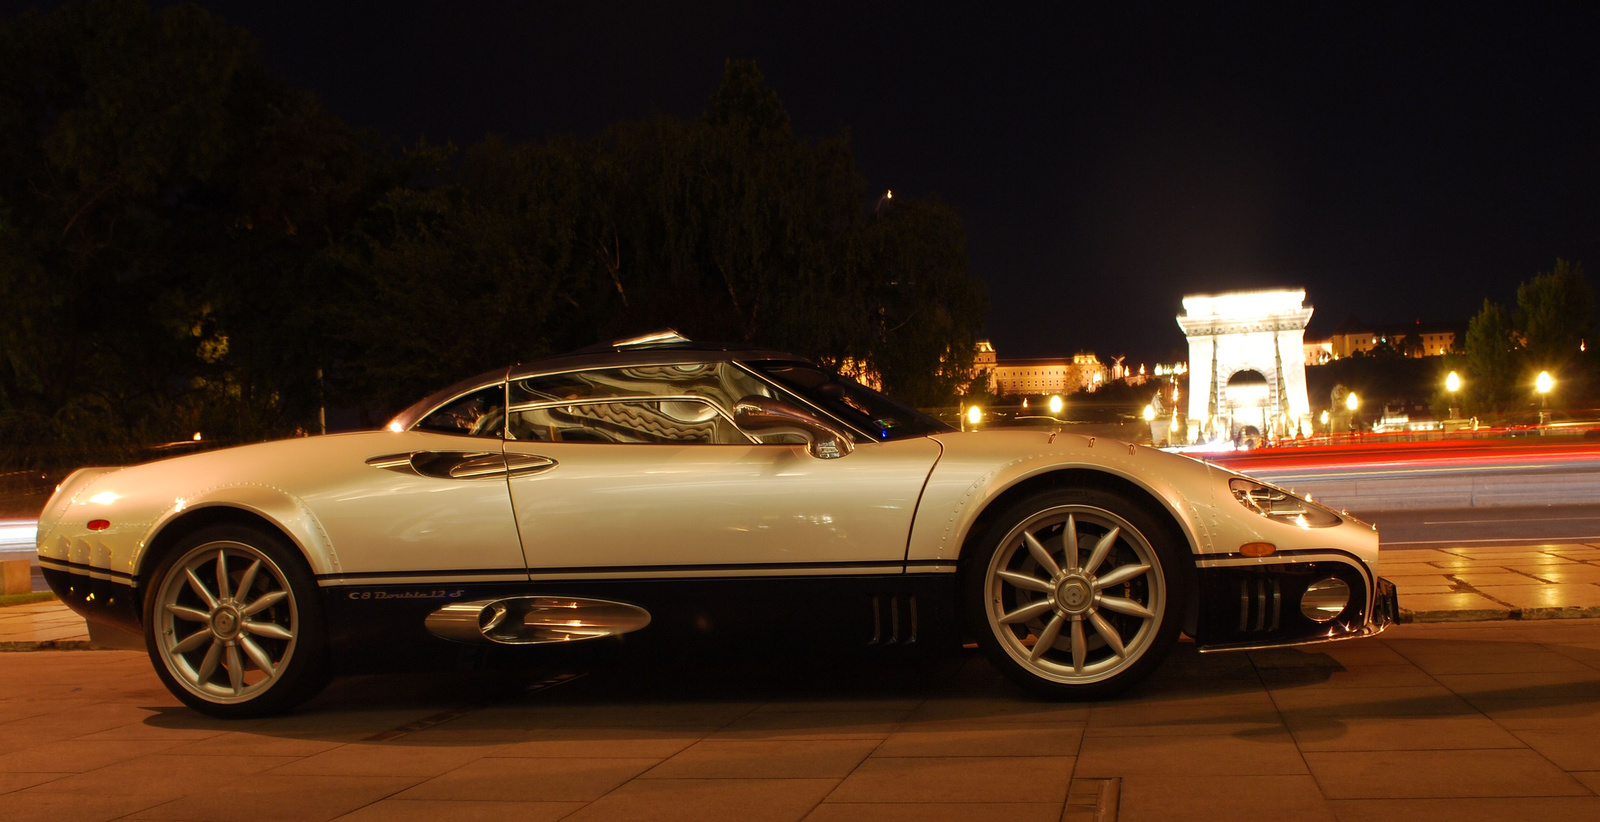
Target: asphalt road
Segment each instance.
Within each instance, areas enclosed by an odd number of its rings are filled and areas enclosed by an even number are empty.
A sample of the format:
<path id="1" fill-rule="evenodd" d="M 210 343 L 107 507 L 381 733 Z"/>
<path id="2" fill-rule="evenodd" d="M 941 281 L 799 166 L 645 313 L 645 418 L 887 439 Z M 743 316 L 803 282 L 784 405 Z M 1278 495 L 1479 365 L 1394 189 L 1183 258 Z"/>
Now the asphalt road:
<path id="1" fill-rule="evenodd" d="M 1379 527 L 1382 547 L 1386 549 L 1431 548 L 1446 546 L 1519 546 L 1543 544 L 1600 542 L 1600 507 L 1589 505 L 1533 506 L 1431 510 L 1396 510 L 1371 514 L 1365 518 Z"/>

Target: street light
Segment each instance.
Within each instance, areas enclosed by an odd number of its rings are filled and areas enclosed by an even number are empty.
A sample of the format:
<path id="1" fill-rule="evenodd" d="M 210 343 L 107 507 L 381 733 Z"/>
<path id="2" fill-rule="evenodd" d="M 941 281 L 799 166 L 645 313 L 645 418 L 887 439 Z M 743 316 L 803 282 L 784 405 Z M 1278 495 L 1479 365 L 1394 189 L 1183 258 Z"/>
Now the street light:
<path id="1" fill-rule="evenodd" d="M 1461 386 L 1461 380 L 1457 372 L 1451 371 L 1448 375 L 1445 382 L 1446 388 L 1450 395 L 1450 409 L 1449 418 L 1454 419 L 1458 417 L 1458 413 L 1456 403 L 1456 394 Z"/>
<path id="2" fill-rule="evenodd" d="M 969 424 L 975 427 L 982 421 L 983 415 L 981 407 L 977 405 L 973 405 L 968 408 L 966 414 L 966 419 Z"/>
<path id="3" fill-rule="evenodd" d="M 1542 427 L 1547 421 L 1547 411 L 1548 395 L 1554 386 L 1554 380 L 1548 371 L 1541 371 L 1536 378 L 1535 387 L 1541 398 L 1541 407 L 1539 419 L 1539 423 Z"/>
<path id="4" fill-rule="evenodd" d="M 1346 406 L 1350 414 L 1350 427 L 1352 431 L 1359 431 L 1358 427 L 1356 413 L 1359 407 L 1359 396 L 1353 391 L 1346 395 Z"/>
<path id="5" fill-rule="evenodd" d="M 1057 395 L 1052 395 L 1049 400 L 1048 405 L 1050 411 L 1052 415 L 1060 414 L 1064 407 L 1064 403 L 1061 397 Z"/>

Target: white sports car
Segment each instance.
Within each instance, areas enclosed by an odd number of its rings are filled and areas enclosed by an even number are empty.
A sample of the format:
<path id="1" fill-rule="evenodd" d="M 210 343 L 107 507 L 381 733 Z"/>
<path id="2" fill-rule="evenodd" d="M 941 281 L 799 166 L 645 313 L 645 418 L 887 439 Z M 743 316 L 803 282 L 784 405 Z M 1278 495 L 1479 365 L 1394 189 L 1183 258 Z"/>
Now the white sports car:
<path id="1" fill-rule="evenodd" d="M 1377 576 L 1378 538 L 1372 526 L 1215 465 L 1122 442 L 1041 430 L 963 432 L 786 353 L 697 344 L 663 333 L 488 373 L 454 385 L 406 409 L 383 430 L 287 440 L 177 457 L 132 467 L 80 469 L 63 482 L 41 516 L 37 546 L 43 571 L 60 598 L 86 618 L 97 643 L 146 648 L 165 686 L 195 710 L 223 717 L 285 710 L 312 695 L 335 673 L 403 663 L 457 665 L 523 659 L 574 642 L 678 643 L 700 638 L 771 646 L 793 636 L 882 649 L 974 638 L 1006 674 L 1051 696 L 1094 697 L 1124 688 L 1152 671 L 1182 631 L 1206 650 L 1257 648 L 1374 635 L 1398 617 L 1395 586 Z"/>

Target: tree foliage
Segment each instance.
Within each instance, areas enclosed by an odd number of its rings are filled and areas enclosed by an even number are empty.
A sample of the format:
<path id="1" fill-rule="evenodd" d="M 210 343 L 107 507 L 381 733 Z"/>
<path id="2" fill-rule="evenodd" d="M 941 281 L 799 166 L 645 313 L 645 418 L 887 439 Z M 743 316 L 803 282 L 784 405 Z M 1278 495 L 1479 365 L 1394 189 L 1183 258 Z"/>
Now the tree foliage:
<path id="1" fill-rule="evenodd" d="M 303 388 L 314 379 L 302 360 L 317 347 L 316 327 L 303 307 L 315 300 L 317 284 L 306 265 L 358 211 L 381 153 L 305 95 L 280 83 L 262 70 L 249 37 L 189 5 L 153 11 L 140 3 L 108 1 L 64 6 L 46 16 L 28 12 L 0 27 L 0 346 L 0 438 L 78 444 L 86 448 L 172 439 L 202 427 L 254 437 L 281 429 L 314 405 Z"/>
<path id="2" fill-rule="evenodd" d="M 191 6 L 152 9 L 134 0 L 96 0 L 0 22 L 0 440 L 92 452 L 182 438 L 199 429 L 211 437 L 252 439 L 312 429 L 319 400 L 380 416 L 460 376 L 618 336 L 672 325 L 692 337 L 790 349 L 829 365 L 868 362 L 891 392 L 918 404 L 942 404 L 965 379 L 985 302 L 967 267 L 959 217 L 937 201 L 899 198 L 875 210 L 844 135 L 813 141 L 795 137 L 782 103 L 753 64 L 731 61 L 703 116 L 621 122 L 595 137 L 519 142 L 492 136 L 461 150 L 422 143 L 401 152 L 374 134 L 358 132 L 264 70 L 248 35 Z M 3 462 L 29 462 L 14 449 Z"/>
<path id="3" fill-rule="evenodd" d="M 1467 407 L 1480 411 L 1503 411 L 1512 396 L 1519 366 L 1516 339 L 1513 326 L 1507 312 L 1498 304 L 1486 299 L 1481 310 L 1468 324 L 1466 350 L 1467 369 L 1470 376 L 1467 385 Z"/>
<path id="4" fill-rule="evenodd" d="M 1581 347 L 1590 336 L 1593 323 L 1594 294 L 1585 281 L 1582 264 L 1558 259 L 1553 270 L 1542 273 L 1518 286 L 1517 299 L 1521 328 L 1524 333 L 1526 358 L 1530 366 L 1536 370 L 1558 370 L 1577 359 Z"/>
<path id="5" fill-rule="evenodd" d="M 947 402 L 966 375 L 983 309 L 983 296 L 968 272 L 959 218 L 936 201 L 909 201 L 869 213 L 865 188 L 843 137 L 807 142 L 792 135 L 787 114 L 754 65 L 731 61 L 705 115 L 690 121 L 665 117 L 617 124 L 591 141 L 568 138 L 520 144 L 493 137 L 464 151 L 447 184 L 423 191 L 391 191 L 336 255 L 366 302 L 347 300 L 336 326 L 344 329 L 349 359 L 363 377 L 362 394 L 395 402 L 437 384 L 439 373 L 469 372 L 669 325 L 696 339 L 747 343 L 790 350 L 832 366 L 867 361 L 896 395 L 922 405 Z M 396 317 L 407 330 L 405 337 L 384 336 Z"/>
<path id="6" fill-rule="evenodd" d="M 1575 398 L 1593 390 L 1593 360 L 1584 353 L 1594 325 L 1594 295 L 1584 279 L 1582 263 L 1558 259 L 1554 268 L 1520 284 L 1515 313 L 1489 300 L 1469 324 L 1465 347 L 1468 379 L 1466 407 L 1473 413 L 1501 412 L 1532 403 L 1531 387 L 1536 373 L 1547 370 L 1557 377 L 1564 395 Z"/>

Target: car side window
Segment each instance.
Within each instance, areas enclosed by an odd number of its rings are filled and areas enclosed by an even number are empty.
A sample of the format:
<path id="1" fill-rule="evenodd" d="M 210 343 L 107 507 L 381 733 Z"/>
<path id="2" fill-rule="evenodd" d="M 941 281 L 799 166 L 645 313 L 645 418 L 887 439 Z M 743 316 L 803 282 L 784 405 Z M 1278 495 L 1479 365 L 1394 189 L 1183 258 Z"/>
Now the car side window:
<path id="1" fill-rule="evenodd" d="M 513 409 L 536 403 L 559 401 L 615 398 L 692 396 L 703 398 L 729 414 L 737 400 L 753 394 L 771 396 L 770 388 L 762 381 L 732 363 L 715 362 L 655 365 L 602 369 L 536 376 L 512 381 L 509 400 Z"/>
<path id="2" fill-rule="evenodd" d="M 623 367 L 534 376 L 510 382 L 509 438 L 518 440 L 629 443 L 749 444 L 753 441 L 732 423 L 732 410 L 739 399 L 752 394 L 770 396 L 770 386 L 729 362 L 700 362 Z"/>
<path id="3" fill-rule="evenodd" d="M 510 438 L 522 441 L 625 443 L 642 444 L 749 444 L 750 440 L 717 408 L 701 399 L 686 397 L 661 399 L 640 398 L 610 401 L 579 401 L 557 405 L 544 405 L 522 408 L 512 413 L 509 428 Z"/>
<path id="4" fill-rule="evenodd" d="M 449 402 L 430 413 L 416 424 L 415 429 L 440 433 L 493 438 L 502 438 L 505 425 L 505 388 L 502 383 L 464 395 Z"/>

